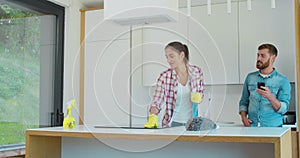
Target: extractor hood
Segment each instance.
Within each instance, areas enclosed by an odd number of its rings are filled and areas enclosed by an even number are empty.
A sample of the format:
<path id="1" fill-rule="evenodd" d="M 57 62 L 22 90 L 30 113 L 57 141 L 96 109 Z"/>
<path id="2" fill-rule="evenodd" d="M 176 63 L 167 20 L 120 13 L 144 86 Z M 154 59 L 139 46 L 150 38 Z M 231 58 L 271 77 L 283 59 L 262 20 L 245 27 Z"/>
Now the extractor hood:
<path id="1" fill-rule="evenodd" d="M 104 19 L 112 21 L 121 25 L 138 25 L 158 23 L 176 21 L 178 18 L 178 0 L 104 0 Z"/>

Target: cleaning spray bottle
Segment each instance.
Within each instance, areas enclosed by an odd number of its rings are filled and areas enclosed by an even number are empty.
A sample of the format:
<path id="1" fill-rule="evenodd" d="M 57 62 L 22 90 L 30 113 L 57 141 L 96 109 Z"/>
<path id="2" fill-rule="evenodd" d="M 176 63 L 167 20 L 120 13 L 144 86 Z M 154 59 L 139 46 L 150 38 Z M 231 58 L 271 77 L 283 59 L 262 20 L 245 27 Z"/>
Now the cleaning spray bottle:
<path id="1" fill-rule="evenodd" d="M 202 94 L 198 92 L 192 92 L 191 94 L 192 110 L 192 118 L 194 118 L 198 117 L 198 105 L 202 100 Z"/>
<path id="2" fill-rule="evenodd" d="M 71 103 L 71 105 L 68 105 L 67 110 L 67 114 L 65 118 L 64 119 L 63 124 L 63 128 L 66 129 L 72 129 L 76 127 L 76 122 L 74 116 L 72 114 L 72 108 L 75 108 L 76 110 L 75 100 L 73 99 Z"/>

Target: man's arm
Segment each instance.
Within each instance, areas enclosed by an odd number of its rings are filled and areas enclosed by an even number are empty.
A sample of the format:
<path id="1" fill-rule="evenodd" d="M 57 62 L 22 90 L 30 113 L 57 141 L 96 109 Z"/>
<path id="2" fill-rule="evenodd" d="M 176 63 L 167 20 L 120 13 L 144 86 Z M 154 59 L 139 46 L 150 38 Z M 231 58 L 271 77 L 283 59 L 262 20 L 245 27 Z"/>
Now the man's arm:
<path id="1" fill-rule="evenodd" d="M 241 116 L 242 121 L 244 125 L 244 126 L 249 127 L 252 122 L 249 118 L 248 120 L 247 114 L 249 102 L 249 94 L 247 81 L 248 75 L 244 83 L 243 88 L 241 99 L 239 103 L 239 112 Z"/>
<path id="2" fill-rule="evenodd" d="M 241 115 L 241 112 L 246 112 L 247 114 L 249 102 L 249 98 L 248 83 L 248 76 L 247 76 L 244 83 L 243 87 L 242 94 L 239 104 L 239 112 Z"/>
<path id="3" fill-rule="evenodd" d="M 278 111 L 281 107 L 281 102 L 274 96 L 273 95 L 270 90 L 266 87 L 261 86 L 262 89 L 257 88 L 256 91 L 261 95 L 267 99 L 268 99 L 271 104 L 275 110 L 276 111 Z"/>
<path id="4" fill-rule="evenodd" d="M 290 84 L 287 78 L 281 82 L 281 86 L 278 92 L 277 98 L 275 97 L 267 87 L 261 87 L 265 90 L 257 89 L 257 92 L 264 97 L 269 100 L 275 111 L 276 111 L 279 113 L 285 113 L 288 109 L 290 101 Z"/>
<path id="5" fill-rule="evenodd" d="M 247 113 L 243 111 L 244 112 L 240 112 L 241 118 L 244 126 L 249 127 L 252 122 L 249 118 L 248 120 Z"/>

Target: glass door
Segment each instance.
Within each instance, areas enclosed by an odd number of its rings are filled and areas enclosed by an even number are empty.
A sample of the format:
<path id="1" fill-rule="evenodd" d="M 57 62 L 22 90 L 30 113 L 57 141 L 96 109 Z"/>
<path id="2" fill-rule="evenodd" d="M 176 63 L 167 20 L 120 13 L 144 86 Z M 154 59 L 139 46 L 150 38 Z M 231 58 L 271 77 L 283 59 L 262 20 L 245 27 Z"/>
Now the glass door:
<path id="1" fill-rule="evenodd" d="M 62 28 L 59 24 L 59 15 L 57 15 L 55 10 L 46 11 L 55 5 L 46 1 L 30 0 L 20 1 L 8 0 L 10 1 L 0 1 L 0 132 L 0 148 L 18 144 L 24 145 L 25 141 L 25 131 L 29 128 L 36 128 L 40 127 L 61 125 L 63 116 L 62 112 L 62 86 L 63 78 L 62 71 L 63 51 L 62 47 L 63 43 L 63 32 Z M 44 11 L 40 11 L 47 5 L 50 6 Z M 65 8 L 61 8 L 63 13 Z"/>

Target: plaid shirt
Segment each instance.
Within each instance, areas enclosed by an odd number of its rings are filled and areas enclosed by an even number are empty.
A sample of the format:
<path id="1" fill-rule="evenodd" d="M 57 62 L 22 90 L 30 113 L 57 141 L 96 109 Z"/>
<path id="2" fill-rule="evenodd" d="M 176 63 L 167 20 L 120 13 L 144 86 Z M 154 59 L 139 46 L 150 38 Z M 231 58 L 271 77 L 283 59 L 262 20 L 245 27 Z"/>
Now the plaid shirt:
<path id="1" fill-rule="evenodd" d="M 164 116 L 162 120 L 162 127 L 166 127 L 170 126 L 171 122 L 171 120 L 176 104 L 177 91 L 178 83 L 178 78 L 176 73 L 175 70 L 169 69 L 160 74 L 159 78 L 157 80 L 156 88 L 153 95 L 152 102 L 151 106 L 155 106 L 160 112 L 161 109 L 163 104 L 165 103 L 166 107 Z M 204 97 L 204 89 L 203 74 L 200 68 L 196 66 L 187 64 L 189 79 L 188 77 L 189 81 L 188 83 L 190 84 L 191 92 L 198 92 L 202 94 L 202 97 Z"/>

